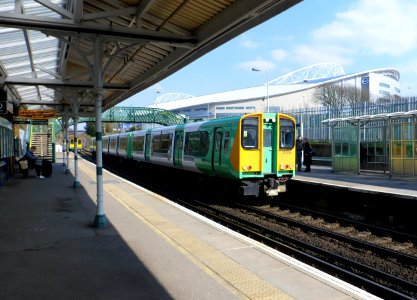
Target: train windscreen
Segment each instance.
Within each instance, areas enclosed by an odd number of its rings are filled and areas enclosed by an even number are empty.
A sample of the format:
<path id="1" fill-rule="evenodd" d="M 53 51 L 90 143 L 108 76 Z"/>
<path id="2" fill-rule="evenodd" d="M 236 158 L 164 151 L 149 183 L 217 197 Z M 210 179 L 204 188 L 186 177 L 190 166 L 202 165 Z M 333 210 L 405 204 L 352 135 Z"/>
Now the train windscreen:
<path id="1" fill-rule="evenodd" d="M 242 144 L 243 148 L 248 149 L 257 149 L 258 147 L 258 118 L 254 117 L 249 117 L 242 120 Z"/>
<path id="2" fill-rule="evenodd" d="M 280 118 L 280 148 L 283 149 L 291 149 L 294 147 L 295 135 L 295 129 L 294 122 L 288 119 Z"/>

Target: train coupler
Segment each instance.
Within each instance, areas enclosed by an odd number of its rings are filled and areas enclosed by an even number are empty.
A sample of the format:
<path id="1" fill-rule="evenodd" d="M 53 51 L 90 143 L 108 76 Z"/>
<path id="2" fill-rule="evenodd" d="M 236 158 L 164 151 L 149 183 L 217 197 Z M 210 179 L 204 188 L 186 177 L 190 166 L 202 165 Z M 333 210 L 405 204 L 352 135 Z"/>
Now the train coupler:
<path id="1" fill-rule="evenodd" d="M 286 192 L 286 185 L 281 182 L 281 181 L 274 178 L 268 178 L 265 183 L 264 186 L 264 190 L 266 195 L 272 197 L 274 196 L 278 196 L 279 193 Z"/>

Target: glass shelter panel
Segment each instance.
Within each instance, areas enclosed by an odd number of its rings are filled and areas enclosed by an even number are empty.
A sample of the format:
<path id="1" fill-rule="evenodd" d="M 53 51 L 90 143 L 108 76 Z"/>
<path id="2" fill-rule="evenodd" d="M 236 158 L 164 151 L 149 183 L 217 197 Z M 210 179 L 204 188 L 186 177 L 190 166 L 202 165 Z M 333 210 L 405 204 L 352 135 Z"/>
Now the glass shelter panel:
<path id="1" fill-rule="evenodd" d="M 356 126 L 349 125 L 346 127 L 338 127 L 334 129 L 334 138 L 333 142 L 334 144 L 333 148 L 334 154 L 333 152 L 332 166 L 335 171 L 354 171 L 357 169 L 358 153 L 357 154 L 358 146 L 358 140 L 357 138 L 358 134 Z"/>

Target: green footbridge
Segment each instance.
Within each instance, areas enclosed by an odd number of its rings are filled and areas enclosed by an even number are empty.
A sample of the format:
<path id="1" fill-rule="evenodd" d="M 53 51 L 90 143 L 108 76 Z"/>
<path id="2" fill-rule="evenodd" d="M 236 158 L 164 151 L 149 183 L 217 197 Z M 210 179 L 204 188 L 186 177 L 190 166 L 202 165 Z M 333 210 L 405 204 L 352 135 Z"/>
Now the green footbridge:
<path id="1" fill-rule="evenodd" d="M 182 124 L 186 123 L 186 119 L 182 116 L 173 112 L 162 109 L 154 108 L 132 107 L 114 107 L 102 113 L 102 122 L 123 123 L 152 123 L 159 124 L 165 126 L 175 125 Z M 78 122 L 80 123 L 87 122 L 95 122 L 95 117 L 89 118 L 80 118 Z"/>
<path id="2" fill-rule="evenodd" d="M 132 107 L 114 107 L 102 113 L 102 123 L 150 123 L 159 124 L 163 126 L 168 126 L 175 125 L 184 124 L 188 121 L 184 116 L 162 109 L 154 108 Z M 95 122 L 95 117 L 89 117 L 87 118 L 79 118 L 78 123 Z M 62 131 L 60 120 L 55 118 L 55 133 Z M 72 117 L 69 121 L 69 126 L 73 125 L 73 120 Z"/>

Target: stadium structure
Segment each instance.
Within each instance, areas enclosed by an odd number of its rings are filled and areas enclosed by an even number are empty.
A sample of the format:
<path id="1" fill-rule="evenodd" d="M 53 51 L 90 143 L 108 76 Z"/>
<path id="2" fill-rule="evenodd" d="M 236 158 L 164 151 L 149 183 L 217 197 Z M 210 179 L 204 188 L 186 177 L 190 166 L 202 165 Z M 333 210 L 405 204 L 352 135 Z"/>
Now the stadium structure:
<path id="1" fill-rule="evenodd" d="M 292 72 L 268 82 L 264 85 L 195 97 L 191 95 L 176 93 L 171 93 L 160 95 L 150 107 L 155 107 L 172 111 L 183 115 L 191 120 L 218 118 L 240 115 L 257 111 L 263 111 L 278 112 L 287 110 L 322 106 L 315 99 L 315 90 L 324 84 L 356 87 L 360 92 L 361 98 L 374 102 L 384 102 L 401 97 L 400 72 L 394 69 L 375 69 L 346 75 L 341 65 L 334 63 L 319 63 Z M 252 71 L 262 71 L 257 68 Z"/>

